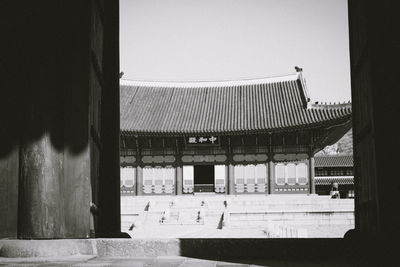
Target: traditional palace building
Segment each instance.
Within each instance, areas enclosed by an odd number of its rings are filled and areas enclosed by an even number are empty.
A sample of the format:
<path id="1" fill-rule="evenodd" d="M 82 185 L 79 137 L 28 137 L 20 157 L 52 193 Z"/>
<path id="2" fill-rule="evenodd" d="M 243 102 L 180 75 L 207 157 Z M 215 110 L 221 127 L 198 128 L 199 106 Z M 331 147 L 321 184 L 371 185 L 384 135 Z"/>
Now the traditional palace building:
<path id="1" fill-rule="evenodd" d="M 312 103 L 307 93 L 306 84 L 301 71 L 287 76 L 249 80 L 212 82 L 127 82 L 120 85 L 121 121 L 121 193 L 137 195 L 164 194 L 180 195 L 196 192 L 212 192 L 224 194 L 266 194 L 287 193 L 308 194 L 316 192 L 314 174 L 315 165 L 314 154 L 326 146 L 332 144 L 342 137 L 351 127 L 351 103 L 339 104 L 324 104 Z"/>
<path id="2" fill-rule="evenodd" d="M 338 184 L 341 198 L 354 198 L 354 184 L 353 161 L 353 154 L 334 154 L 332 155 L 323 155 L 315 157 L 315 175 L 316 193 L 320 195 L 329 195 L 331 190 L 332 184 L 337 183 Z"/>

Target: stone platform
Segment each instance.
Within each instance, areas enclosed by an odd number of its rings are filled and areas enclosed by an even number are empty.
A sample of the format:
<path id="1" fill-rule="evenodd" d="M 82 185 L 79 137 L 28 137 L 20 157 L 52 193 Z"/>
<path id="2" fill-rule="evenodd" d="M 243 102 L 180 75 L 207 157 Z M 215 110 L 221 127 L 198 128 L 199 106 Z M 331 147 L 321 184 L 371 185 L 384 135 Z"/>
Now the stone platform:
<path id="1" fill-rule="evenodd" d="M 35 258 L 26 260 L 20 258 L 6 261 L 0 258 L 0 266 L 13 266 L 46 267 L 53 266 L 96 267 L 107 267 L 111 266 L 120 267 L 125 267 L 130 266 L 139 267 L 255 267 L 262 266 L 285 267 L 297 266 L 298 267 L 305 267 L 309 266 L 314 267 L 320 266 L 325 267 L 341 267 L 354 266 L 353 264 L 343 260 L 316 261 L 308 260 L 269 260 L 219 261 L 207 260 L 185 257 L 166 257 L 144 258 L 101 258 L 95 257 L 87 258 L 79 256 L 59 258 L 58 257 L 42 259 Z"/>
<path id="2" fill-rule="evenodd" d="M 0 266 L 323 266 L 351 266 L 353 252 L 350 244 L 345 239 L 177 239 L 159 240 L 111 239 L 69 239 L 67 240 L 0 240 Z"/>
<path id="3" fill-rule="evenodd" d="M 308 195 L 218 195 L 201 194 L 197 195 L 171 196 L 121 196 L 121 230 L 130 234 L 132 238 L 216 238 L 327 238 L 342 237 L 350 229 L 354 228 L 354 199 L 332 199 L 328 196 Z"/>

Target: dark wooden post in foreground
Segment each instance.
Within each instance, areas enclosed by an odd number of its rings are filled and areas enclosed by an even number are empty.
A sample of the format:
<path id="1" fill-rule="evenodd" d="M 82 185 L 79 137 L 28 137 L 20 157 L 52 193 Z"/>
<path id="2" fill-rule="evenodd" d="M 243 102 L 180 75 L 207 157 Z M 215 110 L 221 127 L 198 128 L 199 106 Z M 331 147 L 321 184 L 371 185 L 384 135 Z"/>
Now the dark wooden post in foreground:
<path id="1" fill-rule="evenodd" d="M 94 29 L 101 28 L 102 24 L 105 33 L 96 35 L 97 41 L 91 43 L 98 43 L 103 42 L 103 51 L 97 50 L 101 54 L 102 62 L 102 75 L 97 75 L 98 80 L 103 80 L 101 102 L 101 123 L 100 127 L 102 142 L 102 147 L 99 170 L 99 209 L 100 209 L 98 230 L 96 236 L 103 237 L 118 237 L 120 232 L 121 223 L 120 196 L 120 135 L 120 108 L 119 104 L 120 100 L 119 87 L 119 1 L 99 1 L 104 3 L 97 7 L 95 12 L 92 12 L 92 16 L 97 18 L 96 26 L 92 25 Z"/>
<path id="2" fill-rule="evenodd" d="M 93 194 L 91 186 L 95 177 L 90 177 L 96 167 L 91 164 L 92 157 L 90 149 L 89 128 L 89 74 L 88 76 L 90 54 L 85 44 L 89 44 L 89 36 L 83 26 L 90 27 L 89 17 L 90 5 L 66 4 L 60 5 L 49 1 L 43 1 L 38 8 L 32 8 L 33 14 L 28 18 L 27 35 L 31 41 L 26 55 L 36 64 L 27 70 L 24 89 L 29 100 L 24 111 L 24 130 L 22 134 L 20 146 L 20 164 L 18 234 L 18 238 L 51 238 L 90 237 L 90 204 Z M 66 14 L 73 9 L 75 14 L 73 18 Z M 57 32 L 64 32 L 59 37 Z M 35 29 L 32 33 L 28 30 Z"/>
<path id="3" fill-rule="evenodd" d="M 56 150 L 52 145 L 51 136 L 45 133 L 36 141 L 28 142 L 22 145 L 20 152 L 20 165 L 20 189 L 19 204 L 20 208 L 19 213 L 19 225 L 18 229 L 20 238 L 53 238 L 64 235 L 66 231 L 64 217 L 65 217 L 62 198 L 66 192 L 62 191 L 63 175 L 63 153 Z"/>
<path id="4" fill-rule="evenodd" d="M 18 44 L 17 51 L 13 54 L 14 50 L 8 51 L 13 56 L 2 58 L 0 65 L 7 67 L 10 84 L 1 84 L 1 88 L 11 88 L 18 91 L 18 102 L 11 101 L 6 105 L 1 105 L 8 117 L 5 122 L 14 121 L 20 125 L 18 131 L 14 131 L 13 124 L 8 124 L 10 133 L 15 134 L 12 153 L 1 154 L 0 168 L 10 170 L 6 174 L 18 179 L 18 187 L 11 187 L 13 199 L 18 199 L 18 212 L 10 213 L 1 206 L 0 217 L 13 216 L 5 225 L 7 230 L 0 233 L 0 237 L 17 237 L 25 239 L 66 238 L 88 238 L 93 230 L 96 236 L 108 236 L 119 231 L 119 158 L 118 154 L 119 118 L 118 105 L 119 101 L 118 24 L 118 1 L 68 1 L 60 2 L 45 0 L 36 3 L 24 2 L 23 6 L 11 3 L 6 5 L 9 15 L 12 35 L 7 37 L 14 44 Z M 16 100 L 1 91 L 1 99 Z M 13 229 L 7 224 L 17 220 L 18 227 Z M 5 204 L 11 207 L 17 202 L 13 200 Z M 18 113 L 12 112 L 18 103 Z M 96 209 L 90 209 L 91 203 L 95 204 Z"/>

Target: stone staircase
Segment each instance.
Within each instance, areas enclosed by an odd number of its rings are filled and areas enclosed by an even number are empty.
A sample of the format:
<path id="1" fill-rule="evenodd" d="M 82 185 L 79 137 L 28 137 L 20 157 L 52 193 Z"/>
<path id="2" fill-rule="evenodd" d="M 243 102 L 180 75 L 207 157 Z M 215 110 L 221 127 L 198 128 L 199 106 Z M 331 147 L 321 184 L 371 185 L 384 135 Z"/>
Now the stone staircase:
<path id="1" fill-rule="evenodd" d="M 328 196 L 306 195 L 240 195 L 236 196 L 226 195 L 191 195 L 189 196 L 145 196 L 137 197 L 121 196 L 121 229 L 137 237 L 155 237 L 160 236 L 180 238 L 189 236 L 210 237 L 243 237 L 246 231 L 252 231 L 252 237 L 319 237 L 318 231 L 323 232 L 321 237 L 341 237 L 349 229 L 354 228 L 354 199 L 332 199 Z"/>

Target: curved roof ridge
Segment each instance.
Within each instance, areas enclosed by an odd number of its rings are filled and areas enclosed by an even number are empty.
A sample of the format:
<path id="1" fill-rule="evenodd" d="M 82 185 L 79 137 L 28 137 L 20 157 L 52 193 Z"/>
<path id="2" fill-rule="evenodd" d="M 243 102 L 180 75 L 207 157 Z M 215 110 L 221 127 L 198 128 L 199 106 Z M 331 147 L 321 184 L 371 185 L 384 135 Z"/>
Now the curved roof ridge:
<path id="1" fill-rule="evenodd" d="M 335 103 L 337 102 L 330 102 L 329 104 L 326 102 L 317 102 L 311 103 L 310 107 L 313 108 L 338 108 L 347 107 L 351 107 L 351 105 L 352 105 L 350 101 L 346 101 L 342 103 L 341 102 Z"/>
<path id="2" fill-rule="evenodd" d="M 132 86 L 149 87 L 172 87 L 176 88 L 199 87 L 221 87 L 232 86 L 247 85 L 268 84 L 276 82 L 290 81 L 299 79 L 299 73 L 293 73 L 291 74 L 259 78 L 254 78 L 234 80 L 207 81 L 157 81 L 135 80 L 128 80 L 120 79 L 120 85 Z"/>
<path id="3" fill-rule="evenodd" d="M 334 154 L 327 154 L 319 155 L 315 155 L 315 157 L 353 157 L 353 154 L 351 153 L 338 153 Z"/>

